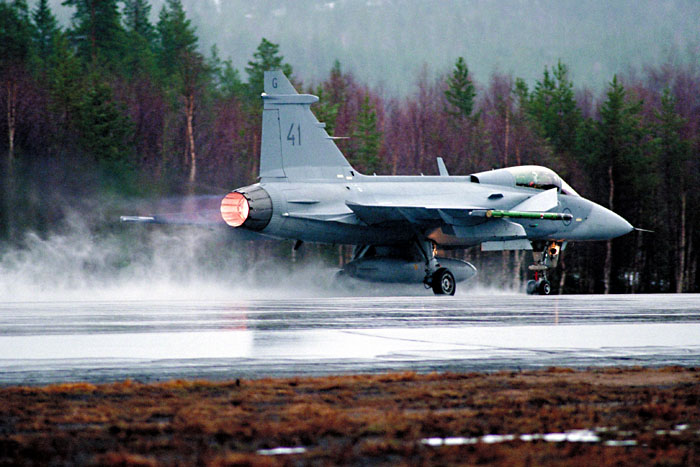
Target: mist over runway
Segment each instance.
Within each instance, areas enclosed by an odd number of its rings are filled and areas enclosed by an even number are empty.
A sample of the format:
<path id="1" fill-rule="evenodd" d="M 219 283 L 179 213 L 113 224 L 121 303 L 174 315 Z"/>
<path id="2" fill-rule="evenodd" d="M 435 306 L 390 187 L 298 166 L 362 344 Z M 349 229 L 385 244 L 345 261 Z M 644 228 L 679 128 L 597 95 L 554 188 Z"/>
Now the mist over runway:
<path id="1" fill-rule="evenodd" d="M 479 292 L 456 297 L 408 296 L 190 300 L 17 301 L 0 304 L 0 384 L 40 384 L 70 381 L 106 382 L 130 378 L 139 381 L 155 381 L 179 378 L 237 379 L 276 376 L 302 376 L 358 372 L 411 371 L 489 371 L 563 366 L 579 368 L 598 366 L 697 366 L 700 362 L 700 295 L 533 296 Z"/>

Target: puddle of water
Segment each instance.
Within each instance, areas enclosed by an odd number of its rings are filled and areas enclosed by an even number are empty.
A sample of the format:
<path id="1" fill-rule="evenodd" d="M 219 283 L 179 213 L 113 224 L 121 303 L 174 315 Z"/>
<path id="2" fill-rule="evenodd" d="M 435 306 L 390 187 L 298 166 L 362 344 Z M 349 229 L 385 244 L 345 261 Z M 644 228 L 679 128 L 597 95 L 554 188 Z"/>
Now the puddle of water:
<path id="1" fill-rule="evenodd" d="M 307 448 L 301 447 L 278 447 L 271 449 L 266 449 L 258 450 L 257 454 L 269 456 L 280 455 L 288 455 L 305 453 Z"/>
<path id="2" fill-rule="evenodd" d="M 421 443 L 431 446 L 449 446 L 473 444 L 480 442 L 487 444 L 492 444 L 518 440 L 525 442 L 532 442 L 542 440 L 546 442 L 572 442 L 593 443 L 600 442 L 600 438 L 595 431 L 589 430 L 573 430 L 562 433 L 530 434 L 517 435 L 509 434 L 502 435 L 491 434 L 480 437 L 473 437 L 469 438 L 461 437 L 455 437 L 441 438 L 437 437 L 421 439 Z"/>

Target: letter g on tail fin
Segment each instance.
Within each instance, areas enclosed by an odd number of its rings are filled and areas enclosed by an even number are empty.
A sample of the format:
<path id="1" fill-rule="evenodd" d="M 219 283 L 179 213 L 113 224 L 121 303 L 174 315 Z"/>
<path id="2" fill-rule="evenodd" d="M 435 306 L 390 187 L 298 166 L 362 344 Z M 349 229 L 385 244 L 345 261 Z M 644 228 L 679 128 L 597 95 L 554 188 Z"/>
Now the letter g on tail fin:
<path id="1" fill-rule="evenodd" d="M 269 95 L 283 95 L 298 94 L 298 93 L 289 80 L 282 71 L 279 70 L 264 72 L 264 92 Z"/>

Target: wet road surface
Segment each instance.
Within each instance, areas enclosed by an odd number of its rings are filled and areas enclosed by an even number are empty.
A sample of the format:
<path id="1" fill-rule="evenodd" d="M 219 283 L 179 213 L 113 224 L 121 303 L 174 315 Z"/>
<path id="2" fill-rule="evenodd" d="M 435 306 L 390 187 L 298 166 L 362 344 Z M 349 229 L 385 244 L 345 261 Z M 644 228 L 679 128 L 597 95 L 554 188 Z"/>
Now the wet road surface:
<path id="1" fill-rule="evenodd" d="M 143 382 L 182 378 L 230 379 L 363 372 L 406 371 L 484 371 L 549 367 L 700 365 L 700 295 L 540 296 L 483 294 L 456 298 L 434 297 L 354 297 L 258 300 L 176 301 L 113 301 L 18 302 L 0 303 L 0 384 L 39 384 L 69 381 L 107 382 L 129 378 Z"/>

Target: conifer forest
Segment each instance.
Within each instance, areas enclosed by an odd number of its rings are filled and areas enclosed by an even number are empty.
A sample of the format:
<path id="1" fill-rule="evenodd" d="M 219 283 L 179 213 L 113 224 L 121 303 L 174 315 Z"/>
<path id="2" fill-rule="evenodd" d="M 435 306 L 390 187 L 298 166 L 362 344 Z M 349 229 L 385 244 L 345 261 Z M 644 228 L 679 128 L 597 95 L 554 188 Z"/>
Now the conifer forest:
<path id="1" fill-rule="evenodd" d="M 451 69 L 412 75 L 409 93 L 391 96 L 361 81 L 343 67 L 343 57 L 338 57 L 324 79 L 312 81 L 280 52 L 281 45 L 263 38 L 243 69 L 238 69 L 214 47 L 204 52 L 196 30 L 180 0 L 166 0 L 159 12 L 152 12 L 148 0 L 64 0 L 62 5 L 74 9 L 70 26 L 61 26 L 47 0 L 39 0 L 30 7 L 25 0 L 0 0 L 0 257 L 10 249 L 24 248 L 28 232 L 43 237 L 61 226 L 68 208 L 83 209 L 83 200 L 139 200 L 210 194 L 225 195 L 229 190 L 257 182 L 260 145 L 263 71 L 283 69 L 301 91 L 320 96 L 312 110 L 331 135 L 345 137 L 336 142 L 353 166 L 365 174 L 437 174 L 436 157 L 442 157 L 452 176 L 516 165 L 542 165 L 554 170 L 583 196 L 618 213 L 640 230 L 609 242 L 581 242 L 568 245 L 551 279 L 558 293 L 651 293 L 700 292 L 698 269 L 700 239 L 700 63 L 648 65 L 637 71 L 618 70 L 599 91 L 580 87 L 572 80 L 567 63 L 555 60 L 544 68 L 534 84 L 508 73 L 493 72 L 487 81 L 477 82 L 465 59 L 455 55 Z M 531 252 L 482 252 L 476 249 L 443 253 L 473 262 L 480 270 L 479 280 L 516 290 L 525 286 Z M 306 254 L 333 266 L 347 260 L 351 247 L 335 245 L 309 245 Z M 289 260 L 291 245 L 263 242 L 253 246 L 257 258 L 277 255 Z M 93 228 L 110 230 L 109 222 L 119 223 L 117 214 Z"/>

